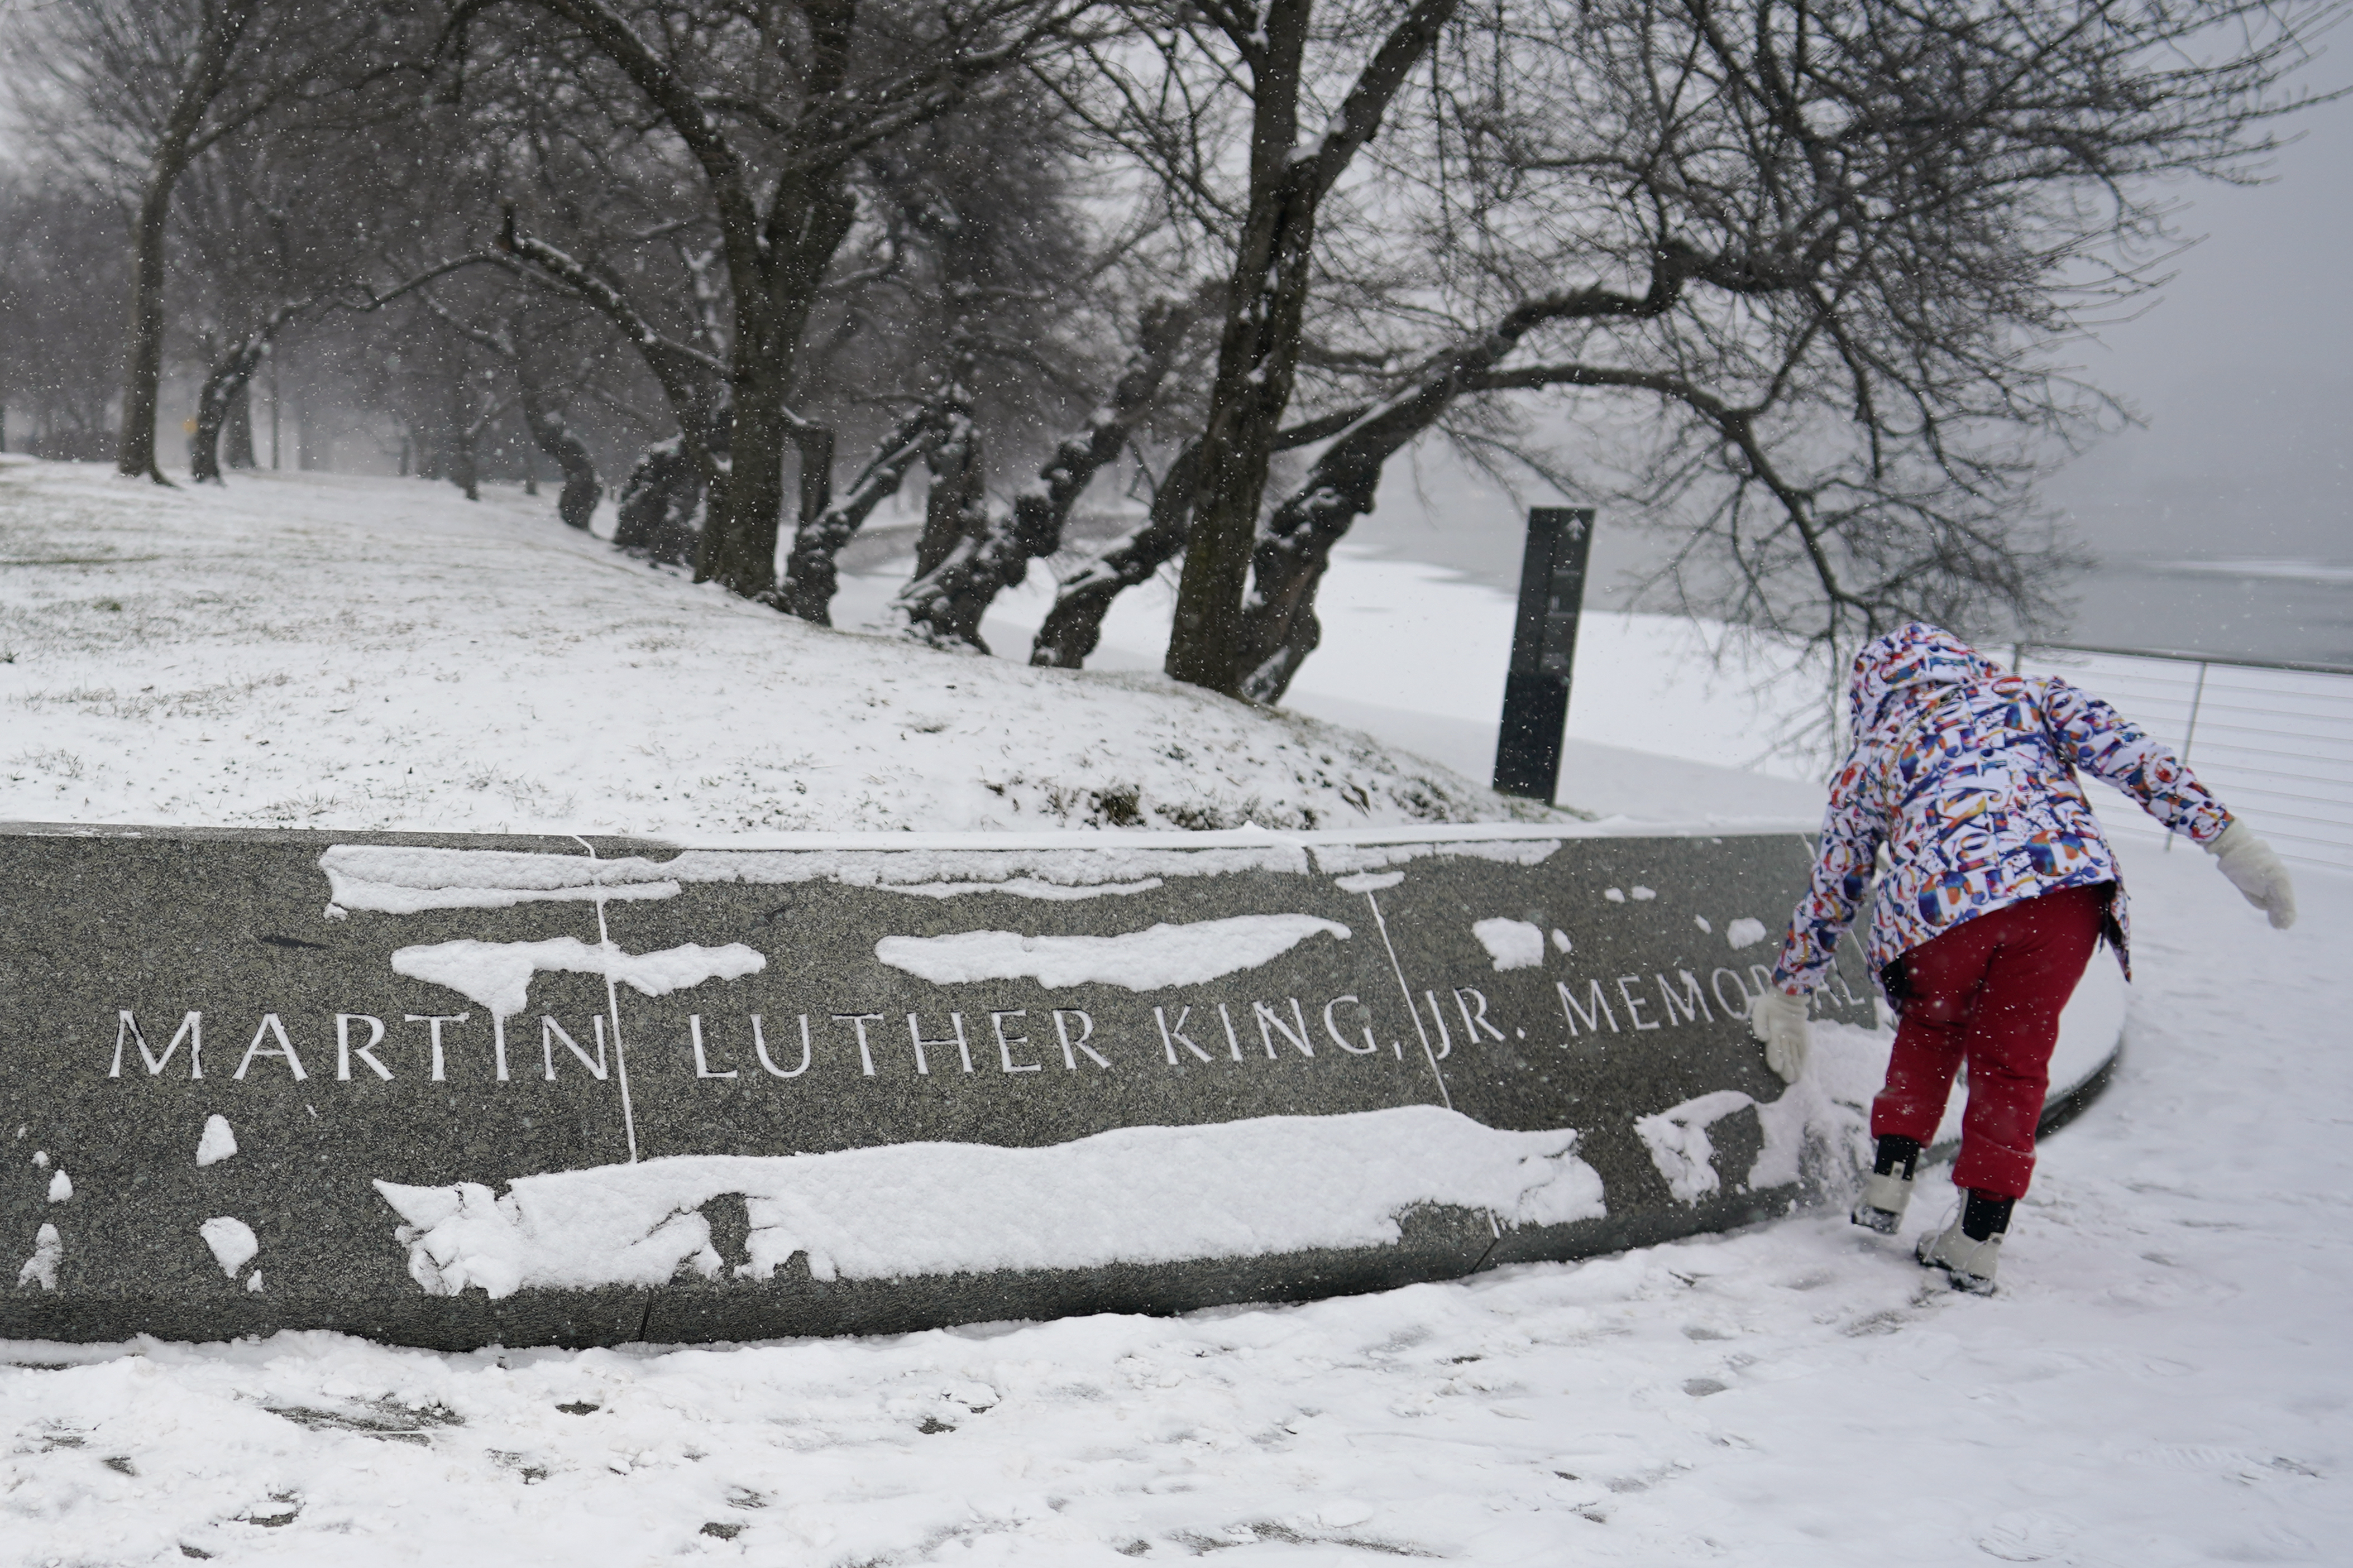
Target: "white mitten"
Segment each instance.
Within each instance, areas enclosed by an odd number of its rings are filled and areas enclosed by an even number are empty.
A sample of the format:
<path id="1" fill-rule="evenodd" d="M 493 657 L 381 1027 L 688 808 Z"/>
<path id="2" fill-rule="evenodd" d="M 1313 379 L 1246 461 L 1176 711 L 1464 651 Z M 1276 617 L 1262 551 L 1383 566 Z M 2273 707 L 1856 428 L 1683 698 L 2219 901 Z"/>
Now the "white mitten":
<path id="1" fill-rule="evenodd" d="M 2275 852 L 2235 818 L 2213 839 L 2203 847 L 2217 858 L 2218 867 L 2250 903 L 2264 911 L 2273 929 L 2284 930 L 2292 926 L 2296 917 L 2295 893 L 2288 872 Z"/>
<path id="2" fill-rule="evenodd" d="M 1795 1082 L 1805 1068 L 1809 1049 L 1808 1006 L 1805 999 L 1769 988 L 1754 998 L 1747 1016 L 1754 1036 L 1765 1044 L 1767 1065 L 1787 1082 Z"/>

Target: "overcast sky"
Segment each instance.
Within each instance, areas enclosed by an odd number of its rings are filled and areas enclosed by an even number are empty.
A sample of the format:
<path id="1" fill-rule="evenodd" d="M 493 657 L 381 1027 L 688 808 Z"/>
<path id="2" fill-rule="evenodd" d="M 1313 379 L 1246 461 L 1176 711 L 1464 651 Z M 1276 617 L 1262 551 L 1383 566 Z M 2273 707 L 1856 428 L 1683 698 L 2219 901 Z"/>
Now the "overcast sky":
<path id="1" fill-rule="evenodd" d="M 2353 240 L 2353 101 L 2316 108 L 2295 122 L 2304 139 L 2277 156 L 2267 184 L 2253 188 L 2190 187 L 2183 227 L 2204 237 L 2177 263 L 2178 276 L 2143 317 L 2108 329 L 2083 360 L 2093 379 L 2139 405 L 2147 426 L 2111 438 L 2057 477 L 2045 494 L 2072 513 L 2094 548 L 2123 553 L 2307 556 L 2353 562 L 2353 487 L 2348 487 L 2348 422 L 2353 422 L 2353 298 L 2348 298 L 2348 261 Z"/>

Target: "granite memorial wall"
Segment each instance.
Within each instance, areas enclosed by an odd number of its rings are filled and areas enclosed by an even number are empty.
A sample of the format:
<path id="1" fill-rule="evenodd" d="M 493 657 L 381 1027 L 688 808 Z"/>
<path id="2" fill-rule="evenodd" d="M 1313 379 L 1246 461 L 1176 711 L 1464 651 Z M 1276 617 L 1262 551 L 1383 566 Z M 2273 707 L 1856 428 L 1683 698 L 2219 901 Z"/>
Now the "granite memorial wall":
<path id="1" fill-rule="evenodd" d="M 1524 827 L 1350 836 L 836 837 L 697 848 L 619 841 L 26 827 L 0 830 L 0 1337 L 94 1340 L 142 1332 L 193 1340 L 311 1326 L 430 1346 L 737 1339 L 1325 1295 L 1619 1248 L 1778 1213 L 1852 1160 L 1861 1111 L 1810 1078 L 1785 1089 L 1742 1022 L 1808 868 L 1800 835 L 1627 837 Z M 1851 950 L 1823 999 L 1831 1019 L 1871 1025 L 1869 989 Z"/>

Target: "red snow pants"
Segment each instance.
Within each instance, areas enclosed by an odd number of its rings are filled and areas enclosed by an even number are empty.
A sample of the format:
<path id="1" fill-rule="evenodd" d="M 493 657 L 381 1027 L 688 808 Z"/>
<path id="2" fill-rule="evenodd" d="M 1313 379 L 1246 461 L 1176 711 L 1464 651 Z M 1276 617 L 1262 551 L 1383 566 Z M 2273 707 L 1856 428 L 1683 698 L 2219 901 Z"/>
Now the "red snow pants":
<path id="1" fill-rule="evenodd" d="M 2100 940 L 2112 884 L 2065 889 L 1977 916 L 1904 954 L 1903 1008 L 1883 1090 L 1873 1100 L 1870 1131 L 1930 1142 L 1943 1115 L 1957 1068 L 1968 1064 L 1968 1097 L 1959 1156 L 1952 1174 L 1955 1185 L 2014 1199 L 2026 1194 L 2034 1164 L 2032 1151 L 2061 1015 Z"/>

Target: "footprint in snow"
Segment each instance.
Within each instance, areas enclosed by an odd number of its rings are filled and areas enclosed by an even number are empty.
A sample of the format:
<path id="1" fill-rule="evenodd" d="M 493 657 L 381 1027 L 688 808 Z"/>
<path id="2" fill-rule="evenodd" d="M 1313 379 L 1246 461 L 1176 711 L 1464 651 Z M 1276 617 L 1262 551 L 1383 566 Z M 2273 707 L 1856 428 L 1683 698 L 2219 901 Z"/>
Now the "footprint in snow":
<path id="1" fill-rule="evenodd" d="M 2002 1514 L 1978 1531 L 1974 1539 L 1980 1551 L 2006 1562 L 2042 1562 L 2063 1554 L 2076 1532 L 2073 1523 L 2063 1517 L 2038 1510 L 2024 1510 Z"/>

